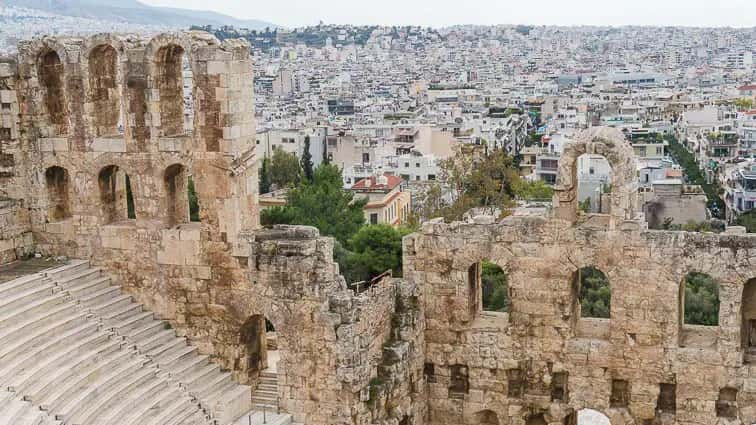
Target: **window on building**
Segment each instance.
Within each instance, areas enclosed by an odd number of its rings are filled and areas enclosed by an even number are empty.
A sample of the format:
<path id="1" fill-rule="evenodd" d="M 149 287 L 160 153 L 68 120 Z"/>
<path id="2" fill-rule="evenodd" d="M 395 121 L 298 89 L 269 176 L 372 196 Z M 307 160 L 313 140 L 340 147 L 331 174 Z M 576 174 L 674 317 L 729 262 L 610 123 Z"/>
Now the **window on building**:
<path id="1" fill-rule="evenodd" d="M 370 154 L 368 153 L 363 153 L 362 156 L 362 162 L 365 163 L 369 163 L 370 161 Z"/>
<path id="2" fill-rule="evenodd" d="M 370 216 L 370 224 L 378 224 L 378 214 L 376 213 L 371 213 Z"/>

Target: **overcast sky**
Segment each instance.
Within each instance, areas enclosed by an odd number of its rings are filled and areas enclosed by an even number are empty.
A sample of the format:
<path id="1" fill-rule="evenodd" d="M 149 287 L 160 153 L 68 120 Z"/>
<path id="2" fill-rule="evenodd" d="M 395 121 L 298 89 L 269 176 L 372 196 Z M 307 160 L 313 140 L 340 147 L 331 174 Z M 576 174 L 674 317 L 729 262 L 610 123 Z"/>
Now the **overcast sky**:
<path id="1" fill-rule="evenodd" d="M 459 24 L 609 25 L 664 25 L 756 27 L 756 0 L 212 0 L 141 0 L 148 4 L 206 10 L 212 10 L 244 19 L 257 19 L 288 27 L 311 25 L 317 24 L 319 20 L 334 24 L 358 24 L 444 26 Z"/>

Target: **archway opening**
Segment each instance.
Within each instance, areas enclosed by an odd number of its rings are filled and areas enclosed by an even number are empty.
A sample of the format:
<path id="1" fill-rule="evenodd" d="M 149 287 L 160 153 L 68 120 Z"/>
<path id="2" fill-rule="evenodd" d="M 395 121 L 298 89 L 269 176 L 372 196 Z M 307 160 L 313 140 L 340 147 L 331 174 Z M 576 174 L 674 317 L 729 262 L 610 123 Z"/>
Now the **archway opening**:
<path id="1" fill-rule="evenodd" d="M 543 414 L 538 414 L 534 415 L 530 415 L 526 421 L 526 425 L 548 425 L 547 421 L 545 419 Z"/>
<path id="2" fill-rule="evenodd" d="M 568 416 L 565 421 L 565 425 L 611 425 L 609 418 L 601 412 L 591 409 L 586 408 L 573 413 Z"/>
<path id="3" fill-rule="evenodd" d="M 502 268 L 495 263 L 486 260 L 471 264 L 467 272 L 469 304 L 471 318 L 475 318 L 480 311 L 501 312 L 509 312 L 510 300 L 508 290 L 508 275 Z"/>
<path id="4" fill-rule="evenodd" d="M 90 99 L 93 104 L 93 129 L 95 136 L 108 136 L 117 135 L 123 132 L 121 116 L 120 94 L 118 84 L 118 54 L 114 47 L 104 44 L 96 47 L 91 50 L 88 61 Z"/>
<path id="5" fill-rule="evenodd" d="M 597 213 L 608 214 L 610 211 L 610 196 L 612 189 L 611 185 L 612 171 L 610 164 L 604 156 L 595 154 L 584 154 L 577 157 L 575 169 L 577 181 L 577 197 L 579 210 L 585 213 Z"/>
<path id="6" fill-rule="evenodd" d="M 744 356 L 744 361 L 748 363 L 756 363 L 756 278 L 751 278 L 745 285 L 742 298 L 742 336 Z"/>
<path id="7" fill-rule="evenodd" d="M 499 419 L 497 414 L 491 410 L 483 410 L 478 412 L 473 415 L 473 424 L 486 425 L 499 425 L 500 423 Z"/>
<path id="8" fill-rule="evenodd" d="M 52 166 L 45 171 L 45 178 L 48 196 L 48 220 L 51 222 L 61 221 L 71 216 L 69 193 L 70 195 L 69 182 L 69 175 L 67 169 L 57 166 Z"/>
<path id="9" fill-rule="evenodd" d="M 98 179 L 103 218 L 105 224 L 117 223 L 122 221 L 136 218 L 133 194 L 129 177 L 127 173 L 113 164 L 102 169 L 98 175 Z"/>
<path id="10" fill-rule="evenodd" d="M 605 274 L 594 266 L 588 266 L 578 270 L 573 281 L 576 286 L 577 299 L 576 308 L 578 309 L 576 316 L 582 318 L 587 318 L 606 319 L 610 318 L 611 302 L 611 289 L 609 281 Z"/>
<path id="11" fill-rule="evenodd" d="M 194 90 L 193 77 L 189 61 L 182 46 L 170 44 L 160 48 L 156 56 L 157 78 L 157 86 L 159 93 L 160 125 L 161 134 L 168 137 L 182 135 L 192 130 L 193 126 L 194 106 Z"/>
<path id="12" fill-rule="evenodd" d="M 240 329 L 240 341 L 244 354 L 242 368 L 246 370 L 247 382 L 260 384 L 261 378 L 266 376 L 276 378 L 279 370 L 278 368 L 281 357 L 279 349 L 279 343 L 278 334 L 272 322 L 262 315 L 257 314 L 250 316 Z"/>
<path id="13" fill-rule="evenodd" d="M 64 71 L 64 67 L 57 53 L 52 50 L 48 50 L 40 56 L 38 64 L 38 73 L 39 81 L 43 89 L 43 99 L 50 124 L 54 127 L 55 134 L 60 135 L 65 135 L 68 131 L 68 112 L 65 99 L 65 93 L 63 81 Z"/>
<path id="14" fill-rule="evenodd" d="M 707 274 L 698 272 L 690 272 L 685 277 L 680 285 L 679 302 L 680 346 L 706 347 L 715 346 L 717 339 L 717 327 L 719 323 L 719 284 L 714 278 Z"/>
<path id="15" fill-rule="evenodd" d="M 180 164 L 175 164 L 168 167 L 164 174 L 164 183 L 166 195 L 166 218 L 169 226 L 173 226 L 191 221 L 194 222 L 199 222 L 199 206 L 197 196 L 192 178 L 188 173 L 187 168 Z"/>

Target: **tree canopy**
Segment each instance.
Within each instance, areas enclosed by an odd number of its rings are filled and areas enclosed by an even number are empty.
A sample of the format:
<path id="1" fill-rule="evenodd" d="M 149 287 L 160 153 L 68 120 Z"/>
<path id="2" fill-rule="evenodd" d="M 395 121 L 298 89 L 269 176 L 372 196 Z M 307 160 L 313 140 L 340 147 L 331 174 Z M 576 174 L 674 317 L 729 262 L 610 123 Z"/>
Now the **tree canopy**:
<path id="1" fill-rule="evenodd" d="M 508 291 L 508 278 L 503 269 L 494 263 L 487 261 L 483 261 L 481 273 L 482 299 L 483 309 L 487 311 L 504 312 L 508 311 L 509 304 Z"/>
<path id="2" fill-rule="evenodd" d="M 580 288 L 579 297 L 581 308 L 581 317 L 602 318 L 610 318 L 611 291 L 609 281 L 603 272 L 593 267 L 584 267 L 579 270 Z"/>
<path id="3" fill-rule="evenodd" d="M 341 172 L 337 166 L 328 164 L 322 164 L 314 170 L 312 182 L 304 181 L 287 192 L 287 202 L 286 206 L 267 209 L 261 212 L 261 221 L 262 225 L 281 224 L 290 224 L 309 225 L 318 228 L 323 235 L 331 236 L 338 240 L 341 244 L 346 245 L 349 240 L 365 223 L 363 208 L 367 201 L 366 199 L 354 199 L 353 193 L 342 190 L 343 185 Z"/>
<path id="4" fill-rule="evenodd" d="M 312 181 L 313 177 L 313 165 L 312 156 L 310 152 L 310 137 L 311 136 L 307 135 L 304 140 L 304 147 L 302 156 L 300 160 L 300 163 L 304 178 L 309 181 Z"/>
<path id="5" fill-rule="evenodd" d="M 270 182 L 277 189 L 292 187 L 298 184 L 300 180 L 302 172 L 299 160 L 295 154 L 287 152 L 282 149 L 275 149 L 271 159 L 269 170 L 270 176 Z"/>
<path id="6" fill-rule="evenodd" d="M 719 307 L 718 284 L 711 276 L 702 273 L 692 272 L 686 276 L 685 281 L 684 318 L 684 323 L 688 324 L 714 326 L 718 325 L 719 313 Z"/>
<path id="7" fill-rule="evenodd" d="M 345 277 L 350 281 L 367 281 L 388 270 L 392 270 L 394 276 L 401 276 L 402 270 L 402 238 L 412 231 L 406 228 L 396 229 L 389 225 L 383 224 L 363 226 L 348 242 L 349 251 L 346 257 Z"/>
<path id="8" fill-rule="evenodd" d="M 415 211 L 424 219 L 436 217 L 442 217 L 447 221 L 461 220 L 464 214 L 471 209 L 478 207 L 484 208 L 493 213 L 498 210 L 503 212 L 512 205 L 512 200 L 515 196 L 516 189 L 521 183 L 513 158 L 501 150 L 493 150 L 488 154 L 477 157 L 472 153 L 460 153 L 453 157 L 440 162 L 440 178 L 442 183 L 449 188 L 451 201 L 447 201 L 441 183 L 432 184 L 421 198 Z"/>

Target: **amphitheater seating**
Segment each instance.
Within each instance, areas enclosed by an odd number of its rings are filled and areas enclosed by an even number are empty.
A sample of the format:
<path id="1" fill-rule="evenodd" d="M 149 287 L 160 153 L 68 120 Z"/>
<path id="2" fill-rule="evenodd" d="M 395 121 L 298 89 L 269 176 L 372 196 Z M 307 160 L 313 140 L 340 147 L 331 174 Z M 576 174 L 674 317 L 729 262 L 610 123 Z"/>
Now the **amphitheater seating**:
<path id="1" fill-rule="evenodd" d="M 231 424 L 248 415 L 252 407 L 250 387 L 236 384 L 229 373 L 223 371 L 175 333 L 166 322 L 158 320 L 128 295 L 123 294 L 100 269 L 91 267 L 87 261 L 73 261 L 66 265 L 0 284 L 0 424 L 133 425 L 206 424 Z"/>

